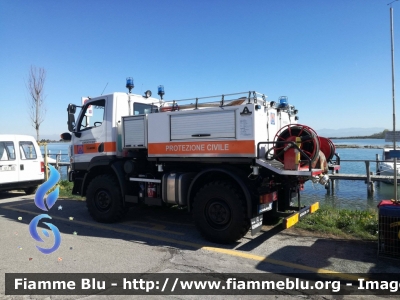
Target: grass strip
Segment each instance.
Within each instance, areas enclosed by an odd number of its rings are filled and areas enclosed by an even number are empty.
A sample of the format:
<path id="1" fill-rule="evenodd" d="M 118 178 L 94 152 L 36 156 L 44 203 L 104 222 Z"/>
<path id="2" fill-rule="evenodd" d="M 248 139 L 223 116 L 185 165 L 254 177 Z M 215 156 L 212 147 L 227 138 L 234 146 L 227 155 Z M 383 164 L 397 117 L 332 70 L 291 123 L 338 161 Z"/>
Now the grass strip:
<path id="1" fill-rule="evenodd" d="M 340 209 L 327 206 L 323 206 L 317 211 L 300 220 L 294 227 L 309 231 L 332 235 L 340 237 L 349 237 L 366 240 L 377 240 L 378 236 L 378 212 L 375 210 L 360 210 Z"/>

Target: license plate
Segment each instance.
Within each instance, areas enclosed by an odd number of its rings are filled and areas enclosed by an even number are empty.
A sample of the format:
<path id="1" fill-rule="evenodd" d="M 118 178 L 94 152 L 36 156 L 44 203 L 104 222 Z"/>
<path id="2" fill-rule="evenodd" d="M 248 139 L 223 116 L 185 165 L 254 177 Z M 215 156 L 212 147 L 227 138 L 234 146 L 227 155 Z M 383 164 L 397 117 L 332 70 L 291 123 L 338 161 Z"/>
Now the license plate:
<path id="1" fill-rule="evenodd" d="M 260 214 L 264 212 L 268 211 L 272 209 L 272 204 L 273 204 L 271 201 L 270 203 L 260 204 L 258 207 L 258 213 Z"/>
<path id="2" fill-rule="evenodd" d="M 15 167 L 13 166 L 1 166 L 0 170 L 3 171 L 11 171 L 15 170 Z"/>
<path id="3" fill-rule="evenodd" d="M 263 215 L 260 215 L 256 217 L 251 219 L 251 235 L 254 235 L 260 232 L 262 226 L 263 220 Z"/>

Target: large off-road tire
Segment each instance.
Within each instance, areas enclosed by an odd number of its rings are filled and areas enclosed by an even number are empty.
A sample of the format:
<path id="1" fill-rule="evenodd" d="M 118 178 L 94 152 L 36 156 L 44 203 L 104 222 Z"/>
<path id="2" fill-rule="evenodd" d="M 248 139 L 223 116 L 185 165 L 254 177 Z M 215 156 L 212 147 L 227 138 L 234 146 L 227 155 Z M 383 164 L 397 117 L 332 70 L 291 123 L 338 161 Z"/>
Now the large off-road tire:
<path id="1" fill-rule="evenodd" d="M 95 177 L 89 184 L 86 194 L 86 204 L 90 214 L 95 221 L 106 223 L 115 222 L 123 218 L 126 211 L 123 206 L 120 188 L 118 182 L 114 176 L 107 174 L 106 174 Z"/>
<path id="2" fill-rule="evenodd" d="M 193 204 L 193 215 L 195 223 L 198 229 L 205 238 L 213 242 L 222 243 L 232 243 L 243 237 L 249 229 L 250 225 L 250 221 L 247 215 L 245 202 L 242 195 L 238 191 L 231 183 L 223 181 L 218 181 L 209 183 L 199 190 L 195 197 Z"/>

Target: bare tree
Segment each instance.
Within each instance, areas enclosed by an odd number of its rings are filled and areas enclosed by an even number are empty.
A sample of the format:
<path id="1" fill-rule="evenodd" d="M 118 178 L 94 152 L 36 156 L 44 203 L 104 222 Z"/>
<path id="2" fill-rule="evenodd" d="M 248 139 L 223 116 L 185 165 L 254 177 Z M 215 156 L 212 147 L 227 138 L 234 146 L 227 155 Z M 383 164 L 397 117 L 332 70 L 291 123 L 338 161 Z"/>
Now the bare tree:
<path id="1" fill-rule="evenodd" d="M 44 120 L 46 110 L 44 106 L 45 95 L 44 94 L 44 85 L 46 77 L 46 73 L 45 69 L 39 67 L 31 66 L 28 79 L 26 85 L 29 95 L 28 103 L 29 109 L 29 114 L 32 124 L 36 131 L 37 137 L 37 141 L 39 141 L 39 129 L 41 124 Z"/>

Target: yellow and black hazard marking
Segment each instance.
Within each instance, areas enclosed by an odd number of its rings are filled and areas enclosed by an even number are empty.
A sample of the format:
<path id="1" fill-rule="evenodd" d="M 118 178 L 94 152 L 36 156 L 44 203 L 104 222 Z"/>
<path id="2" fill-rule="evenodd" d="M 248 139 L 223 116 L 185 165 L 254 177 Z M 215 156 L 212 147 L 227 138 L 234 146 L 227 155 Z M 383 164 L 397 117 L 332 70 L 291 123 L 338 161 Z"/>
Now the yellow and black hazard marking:
<path id="1" fill-rule="evenodd" d="M 291 227 L 297 223 L 300 219 L 301 218 L 311 213 L 313 213 L 319 209 L 319 202 L 317 202 L 309 206 L 308 206 L 304 208 L 297 212 L 296 212 L 289 216 L 283 219 L 282 223 L 284 228 L 286 229 Z"/>

